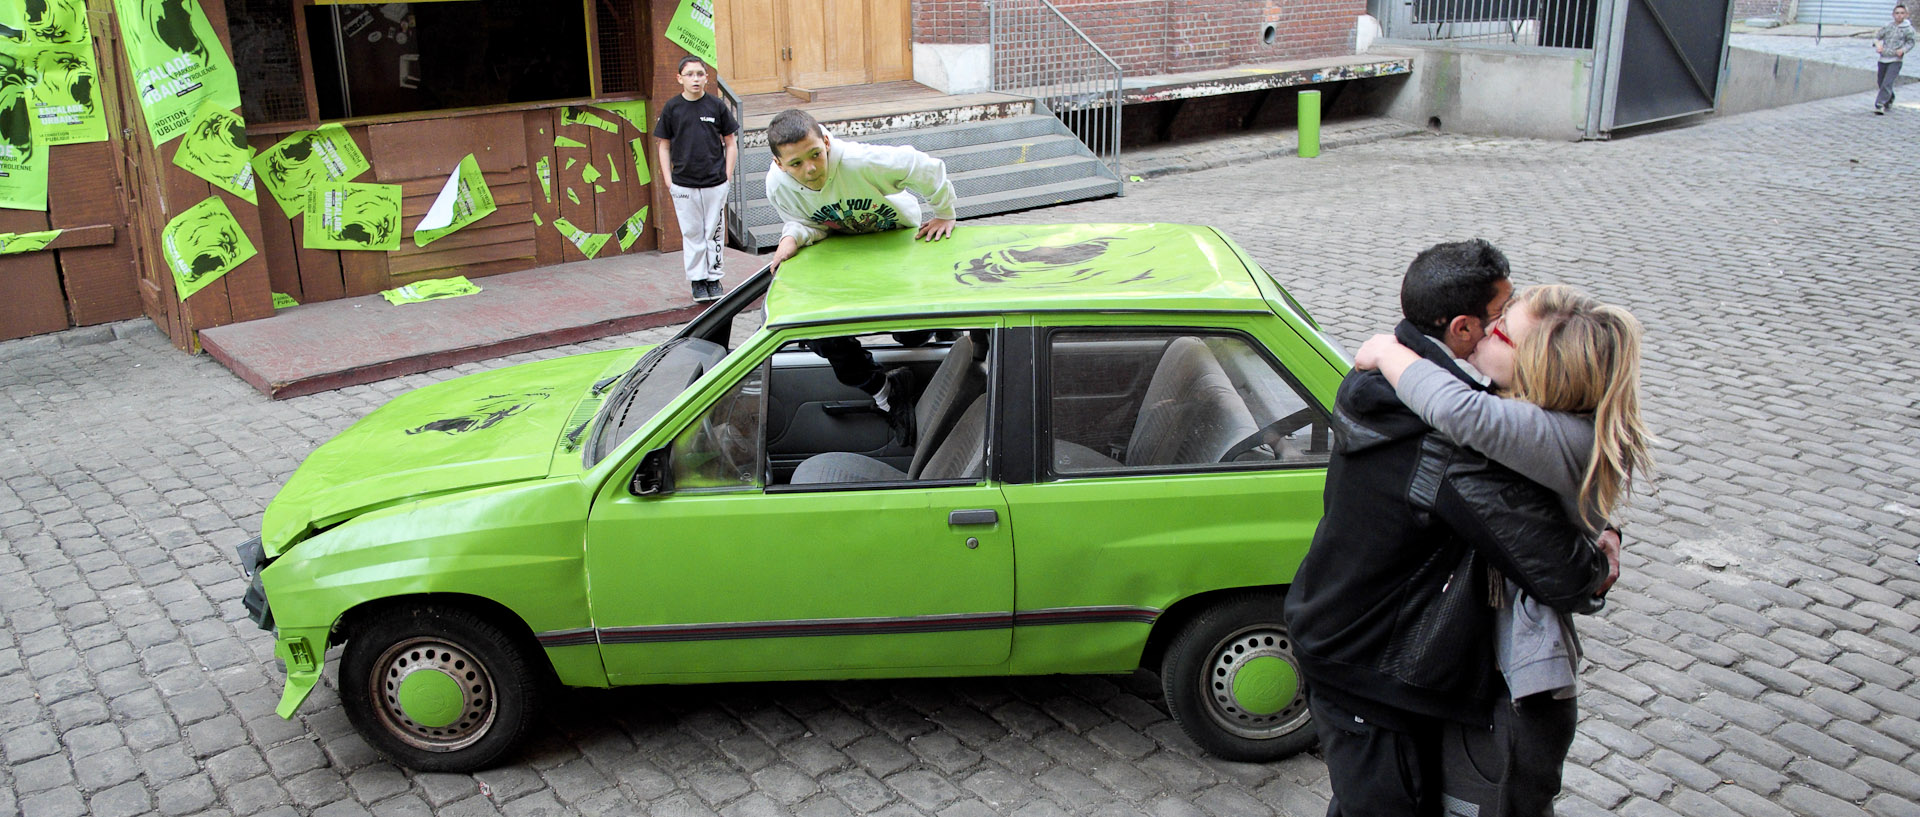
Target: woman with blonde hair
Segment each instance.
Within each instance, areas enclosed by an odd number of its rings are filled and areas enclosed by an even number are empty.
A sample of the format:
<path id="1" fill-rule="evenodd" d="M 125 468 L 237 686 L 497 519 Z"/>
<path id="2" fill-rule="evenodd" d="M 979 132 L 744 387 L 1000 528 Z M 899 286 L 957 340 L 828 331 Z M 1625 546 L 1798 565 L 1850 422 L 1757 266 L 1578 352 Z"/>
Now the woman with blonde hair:
<path id="1" fill-rule="evenodd" d="M 1385 334 L 1370 339 L 1355 355 L 1357 368 L 1379 368 L 1404 403 L 1437 431 L 1559 494 L 1568 516 L 1594 534 L 1618 574 L 1618 530 L 1605 521 L 1621 508 L 1632 484 L 1650 470 L 1649 436 L 1639 416 L 1640 326 L 1630 313 L 1562 285 L 1531 287 L 1513 298 L 1504 315 L 1488 324 L 1485 336 L 1468 361 L 1497 387 L 1499 394 L 1474 389 Z M 1498 814 L 1551 815 L 1564 761 L 1575 733 L 1579 651 L 1571 619 L 1533 601 L 1510 582 L 1504 582 L 1506 613 L 1498 617 L 1497 659 L 1509 689 L 1511 706 L 1496 716 L 1502 774 L 1497 779 Z"/>

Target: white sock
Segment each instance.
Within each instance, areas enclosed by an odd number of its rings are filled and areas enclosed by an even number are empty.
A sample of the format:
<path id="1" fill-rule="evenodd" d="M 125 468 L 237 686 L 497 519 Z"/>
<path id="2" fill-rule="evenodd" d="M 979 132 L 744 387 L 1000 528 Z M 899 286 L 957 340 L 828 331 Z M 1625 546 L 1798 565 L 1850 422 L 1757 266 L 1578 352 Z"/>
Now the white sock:
<path id="1" fill-rule="evenodd" d="M 883 411 L 891 410 L 888 400 L 888 396 L 890 391 L 890 384 L 883 383 L 882 388 L 872 396 L 877 407 Z"/>

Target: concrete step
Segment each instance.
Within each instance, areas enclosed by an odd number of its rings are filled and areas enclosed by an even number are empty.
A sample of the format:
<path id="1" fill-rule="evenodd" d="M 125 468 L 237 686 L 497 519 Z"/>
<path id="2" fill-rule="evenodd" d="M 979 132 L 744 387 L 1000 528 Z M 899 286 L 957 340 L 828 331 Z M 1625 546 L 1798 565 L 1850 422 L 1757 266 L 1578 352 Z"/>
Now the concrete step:
<path id="1" fill-rule="evenodd" d="M 1102 175 L 1105 171 L 1099 160 L 1083 152 L 1032 161 L 995 165 L 965 172 L 948 173 L 959 199 L 998 193 L 1006 190 Z M 752 227 L 776 222 L 778 217 L 770 200 L 762 196 L 747 200 L 746 223 Z M 1001 152 L 1017 156 L 1018 148 L 1014 145 Z"/>
<path id="2" fill-rule="evenodd" d="M 944 161 L 950 174 L 958 174 L 1000 165 L 1047 159 L 1085 152 L 1084 145 L 1070 133 L 1032 132 L 1036 123 L 1023 123 L 1006 131 L 1003 139 L 942 148 L 931 148 L 912 145 Z M 745 199 L 749 201 L 765 197 L 765 173 L 770 161 L 764 149 L 759 149 L 760 156 L 744 155 L 740 162 L 741 173 L 737 182 Z M 900 144 L 882 137 L 871 144 Z M 1050 117 L 1034 117 L 1043 120 Z"/>
<path id="3" fill-rule="evenodd" d="M 1095 176 L 1029 187 L 1023 187 L 971 197 L 961 197 L 956 206 L 957 217 L 964 219 L 1116 195 L 1121 192 L 1122 186 L 1119 180 L 1101 176 Z M 750 233 L 756 247 L 769 248 L 779 243 L 781 225 L 777 222 L 750 227 Z"/>

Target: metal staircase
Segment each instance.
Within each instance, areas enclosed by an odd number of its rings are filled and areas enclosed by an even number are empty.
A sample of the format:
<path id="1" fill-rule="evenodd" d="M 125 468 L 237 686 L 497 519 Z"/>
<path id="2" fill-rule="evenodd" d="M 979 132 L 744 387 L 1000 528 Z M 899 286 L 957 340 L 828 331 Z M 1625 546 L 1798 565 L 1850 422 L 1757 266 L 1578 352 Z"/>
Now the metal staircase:
<path id="1" fill-rule="evenodd" d="M 1037 103 L 1009 110 L 1005 117 L 861 136 L 857 140 L 868 144 L 909 145 L 944 161 L 957 193 L 956 213 L 963 219 L 1120 194 L 1121 180 L 1067 125 Z M 749 250 L 767 250 L 778 243 L 782 224 L 765 193 L 765 176 L 772 156 L 765 145 L 743 148 L 735 185 L 740 200 L 733 234 Z M 841 123 L 822 122 L 830 133 L 842 132 Z M 765 142 L 749 137 L 746 143 Z"/>

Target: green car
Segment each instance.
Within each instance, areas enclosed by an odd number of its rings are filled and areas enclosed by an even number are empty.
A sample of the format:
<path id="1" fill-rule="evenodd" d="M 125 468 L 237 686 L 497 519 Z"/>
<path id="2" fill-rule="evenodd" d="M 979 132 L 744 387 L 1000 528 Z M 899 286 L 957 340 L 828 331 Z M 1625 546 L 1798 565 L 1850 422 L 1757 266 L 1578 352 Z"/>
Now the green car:
<path id="1" fill-rule="evenodd" d="M 260 538 L 241 546 L 250 615 L 274 636 L 287 678 L 278 713 L 290 718 L 334 659 L 346 713 L 369 743 L 399 763 L 426 771 L 471 771 L 495 763 L 536 725 L 541 696 L 558 686 L 1158 671 L 1171 715 L 1205 751 L 1233 760 L 1273 760 L 1309 747 L 1313 733 L 1280 604 L 1321 516 L 1333 395 L 1348 366 L 1344 354 L 1244 251 L 1210 228 L 1169 225 L 965 226 L 944 242 L 913 242 L 910 230 L 830 240 L 744 282 L 669 341 L 650 348 L 588 353 L 471 375 L 401 395 L 310 454 L 265 511 Z M 903 443 L 867 394 L 842 383 L 805 340 L 858 337 L 881 367 L 912 372 L 914 435 Z"/>

